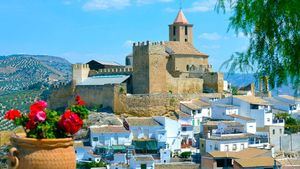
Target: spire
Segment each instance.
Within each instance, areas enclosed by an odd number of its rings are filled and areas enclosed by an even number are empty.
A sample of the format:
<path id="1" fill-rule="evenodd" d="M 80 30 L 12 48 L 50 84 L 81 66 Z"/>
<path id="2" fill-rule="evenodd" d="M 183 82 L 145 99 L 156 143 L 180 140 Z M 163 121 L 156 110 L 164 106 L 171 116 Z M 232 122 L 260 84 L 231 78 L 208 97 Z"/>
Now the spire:
<path id="1" fill-rule="evenodd" d="M 185 16 L 182 10 L 180 9 L 176 18 L 174 22 L 174 24 L 188 24 L 188 21 Z"/>

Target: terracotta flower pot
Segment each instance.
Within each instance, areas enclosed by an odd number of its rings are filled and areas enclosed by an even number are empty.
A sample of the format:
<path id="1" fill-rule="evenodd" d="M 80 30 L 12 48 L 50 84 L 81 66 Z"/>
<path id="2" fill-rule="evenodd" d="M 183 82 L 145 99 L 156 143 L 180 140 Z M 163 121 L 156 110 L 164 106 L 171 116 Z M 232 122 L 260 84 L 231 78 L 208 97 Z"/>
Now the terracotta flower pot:
<path id="1" fill-rule="evenodd" d="M 76 169 L 76 156 L 75 151 L 73 146 L 73 142 L 72 138 L 56 139 L 35 139 L 16 136 L 11 136 L 11 143 L 15 147 L 10 150 L 11 158 L 10 156 L 11 161 L 10 166 L 15 169 Z"/>

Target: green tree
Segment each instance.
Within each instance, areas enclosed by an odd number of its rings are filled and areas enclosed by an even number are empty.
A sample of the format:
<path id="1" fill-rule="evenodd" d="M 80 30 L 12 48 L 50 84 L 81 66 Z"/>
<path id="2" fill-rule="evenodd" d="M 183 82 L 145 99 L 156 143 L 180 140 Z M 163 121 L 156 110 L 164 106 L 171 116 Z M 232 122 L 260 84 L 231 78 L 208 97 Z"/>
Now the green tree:
<path id="1" fill-rule="evenodd" d="M 246 51 L 241 53 L 236 53 L 224 64 L 230 66 L 231 72 L 235 70 L 246 71 L 253 71 L 253 68 L 257 68 L 257 76 L 268 76 L 269 78 L 271 87 L 279 86 L 288 82 L 291 82 L 296 92 L 299 92 L 300 86 L 300 6 L 300 0 L 218 0 L 216 7 L 217 11 L 221 10 L 225 12 L 228 6 L 232 11 L 232 15 L 230 18 L 230 22 L 229 29 L 233 30 L 237 33 L 242 32 L 249 37 L 249 45 Z"/>

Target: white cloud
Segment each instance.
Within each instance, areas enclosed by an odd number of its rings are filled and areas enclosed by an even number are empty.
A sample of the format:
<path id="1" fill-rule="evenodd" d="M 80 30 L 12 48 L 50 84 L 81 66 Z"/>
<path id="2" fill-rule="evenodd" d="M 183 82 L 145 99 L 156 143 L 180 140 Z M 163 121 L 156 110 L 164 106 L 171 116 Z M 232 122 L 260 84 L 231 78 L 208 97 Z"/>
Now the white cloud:
<path id="1" fill-rule="evenodd" d="M 217 0 L 203 0 L 201 1 L 197 1 L 191 4 L 193 5 L 191 7 L 186 9 L 187 12 L 205 12 L 212 11 L 214 8 L 217 2 Z"/>
<path id="2" fill-rule="evenodd" d="M 224 37 L 215 32 L 211 33 L 203 33 L 198 37 L 201 39 L 211 40 L 214 41 L 222 39 L 227 39 L 227 37 Z"/>
<path id="3" fill-rule="evenodd" d="M 131 5 L 130 0 L 90 0 L 83 5 L 83 9 L 87 11 L 101 10 L 114 9 L 122 9 Z"/>

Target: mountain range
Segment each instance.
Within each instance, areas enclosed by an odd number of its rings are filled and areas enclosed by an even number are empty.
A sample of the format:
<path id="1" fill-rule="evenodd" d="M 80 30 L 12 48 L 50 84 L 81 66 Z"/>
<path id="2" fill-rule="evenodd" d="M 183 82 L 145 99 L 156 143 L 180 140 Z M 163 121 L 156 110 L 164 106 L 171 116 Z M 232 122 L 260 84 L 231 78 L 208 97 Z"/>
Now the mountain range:
<path id="1" fill-rule="evenodd" d="M 10 55 L 8 56 L 0 56 L 0 92 L 11 91 L 23 90 L 24 89 L 33 88 L 37 86 L 46 86 L 54 83 L 60 81 L 69 81 L 71 78 L 71 63 L 64 59 L 59 57 L 44 55 Z"/>

